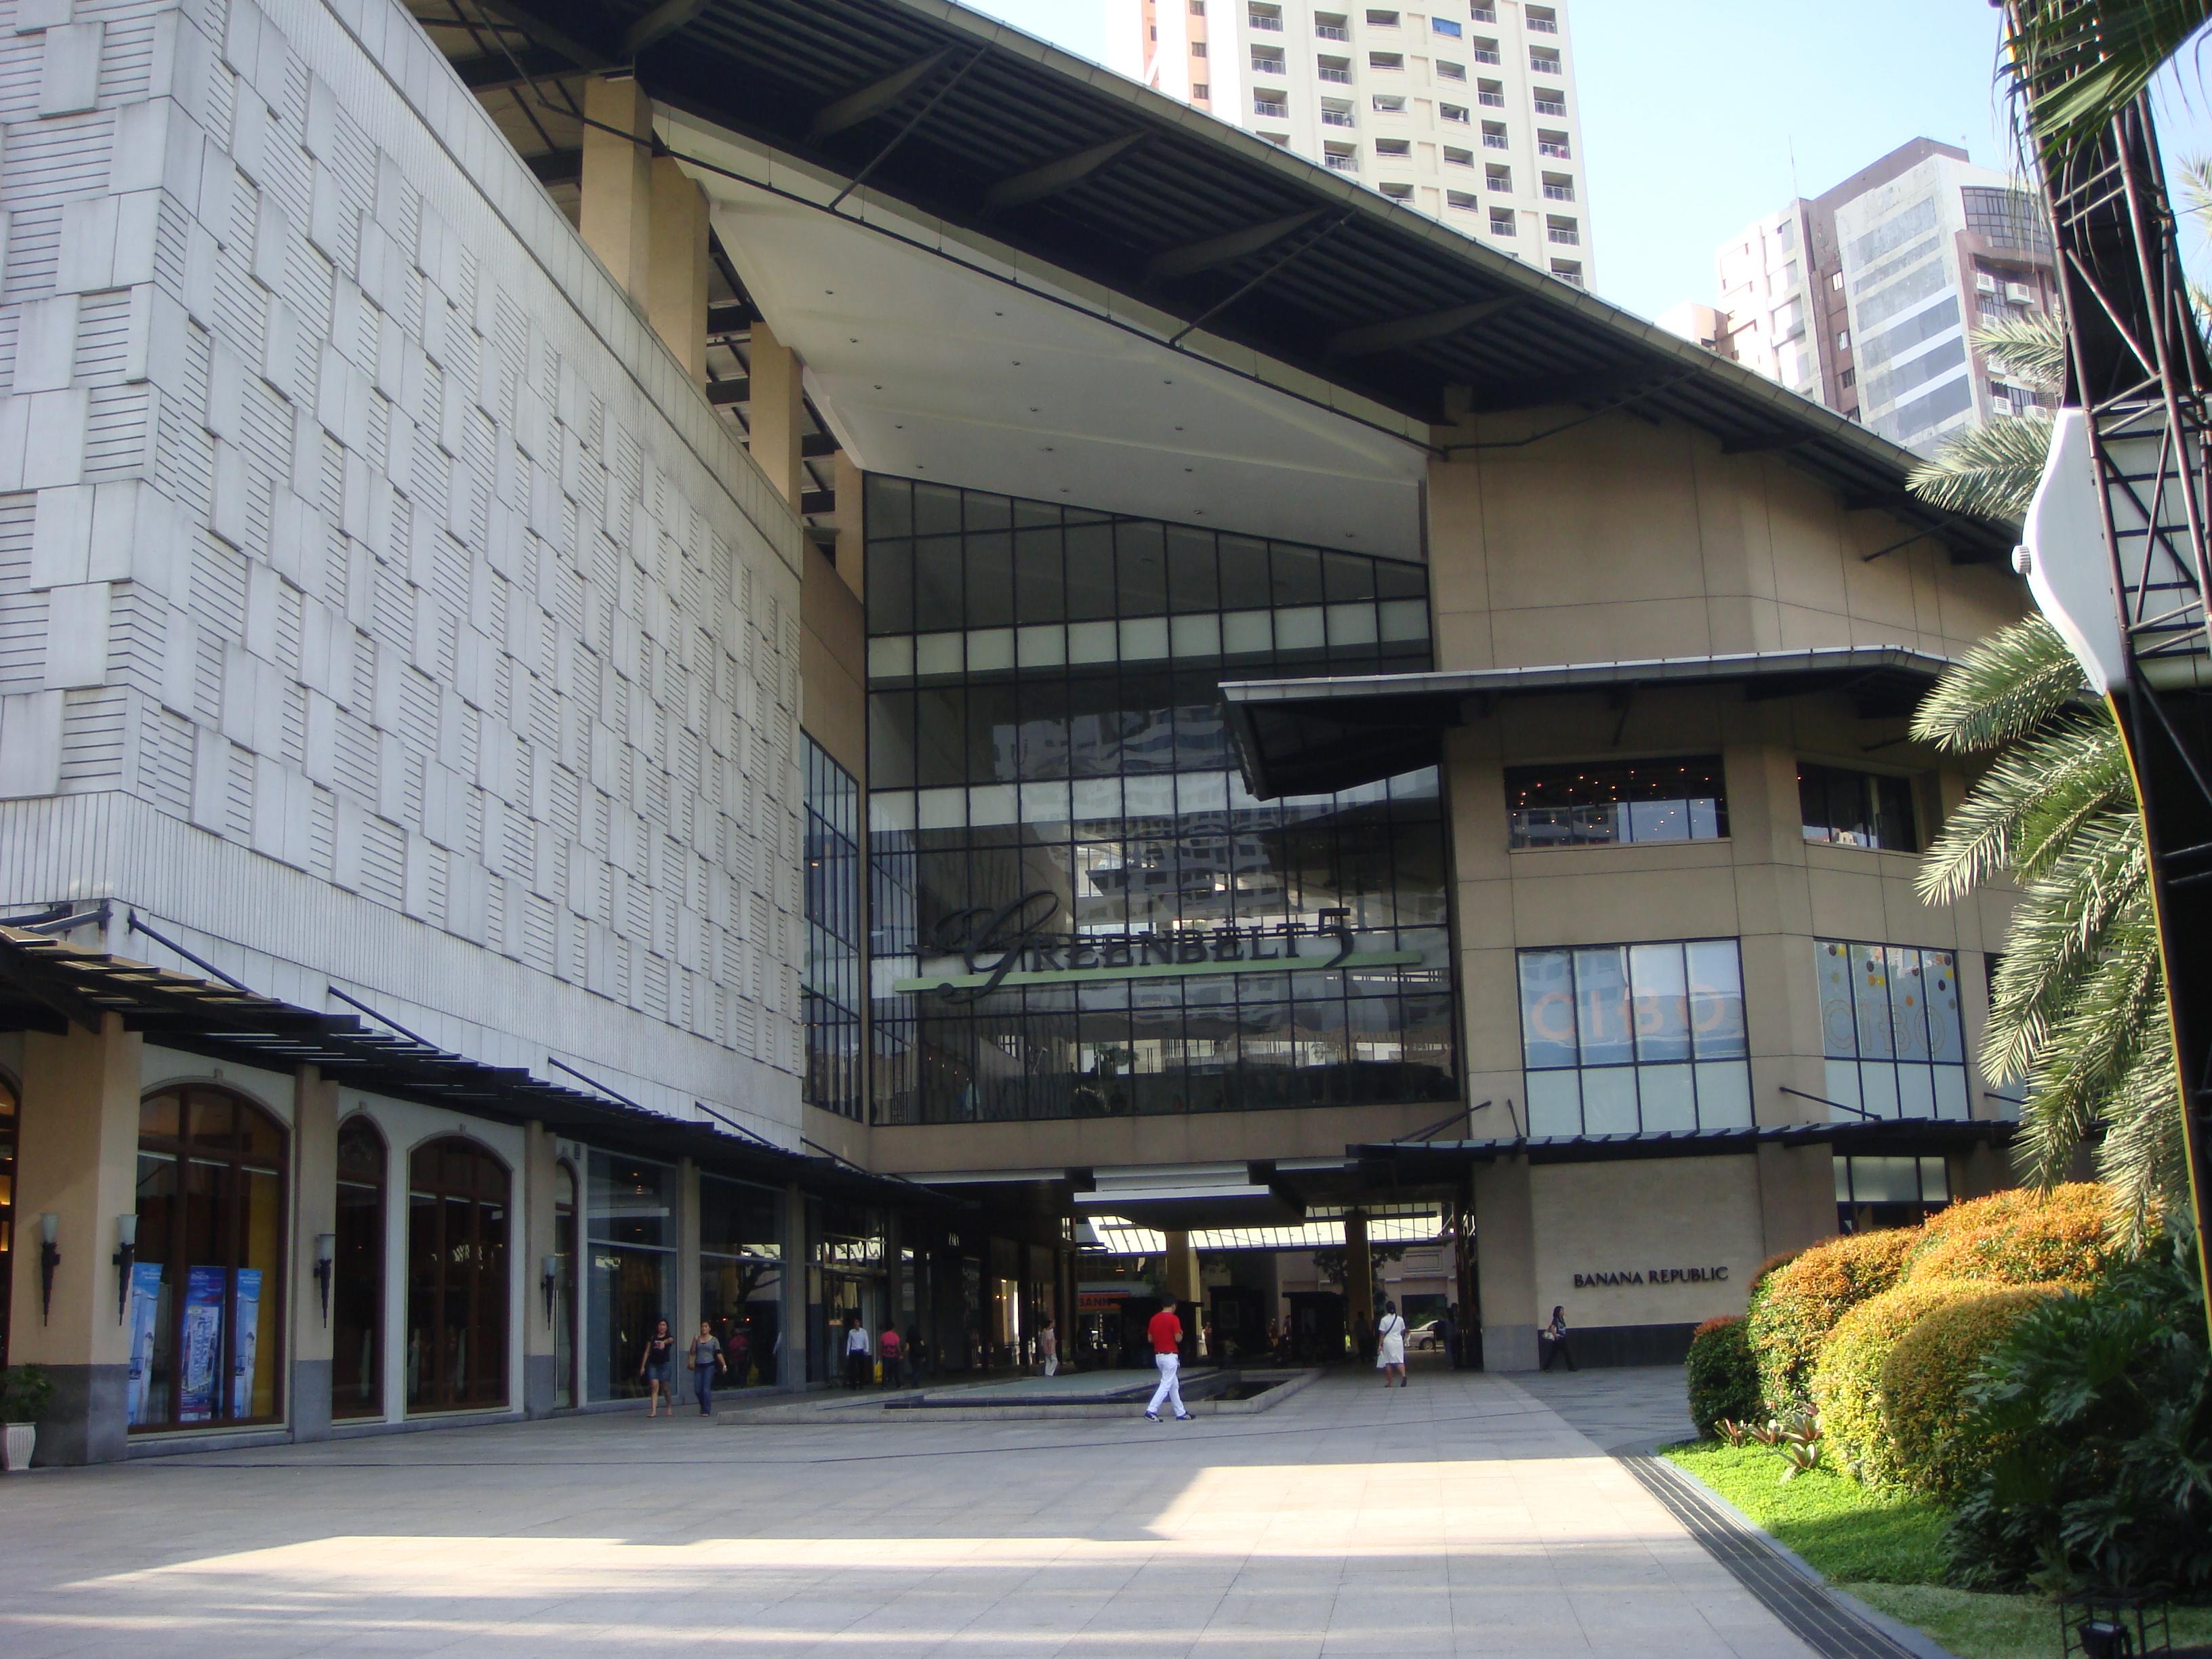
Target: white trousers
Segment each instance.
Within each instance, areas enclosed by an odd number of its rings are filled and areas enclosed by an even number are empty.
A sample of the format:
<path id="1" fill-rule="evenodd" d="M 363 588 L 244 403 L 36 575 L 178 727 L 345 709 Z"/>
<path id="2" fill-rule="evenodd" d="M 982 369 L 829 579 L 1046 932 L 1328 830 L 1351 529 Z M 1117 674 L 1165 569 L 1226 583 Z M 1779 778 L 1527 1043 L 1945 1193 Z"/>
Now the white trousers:
<path id="1" fill-rule="evenodd" d="M 1147 1408 L 1148 1414 L 1158 1415 L 1164 1401 L 1171 1401 L 1176 1417 L 1188 1415 L 1180 1394 L 1179 1377 L 1180 1360 L 1178 1355 L 1172 1353 L 1156 1354 L 1156 1363 L 1161 1378 Z"/>

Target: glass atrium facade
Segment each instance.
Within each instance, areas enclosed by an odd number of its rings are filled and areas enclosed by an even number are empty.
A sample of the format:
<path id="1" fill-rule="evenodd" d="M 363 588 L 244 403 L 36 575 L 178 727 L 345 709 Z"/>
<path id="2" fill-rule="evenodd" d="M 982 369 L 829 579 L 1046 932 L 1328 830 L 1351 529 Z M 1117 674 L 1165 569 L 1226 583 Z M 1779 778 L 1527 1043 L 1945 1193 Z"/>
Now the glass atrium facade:
<path id="1" fill-rule="evenodd" d="M 1244 793 L 1218 704 L 1223 679 L 1415 671 L 1430 666 L 1425 570 L 1417 565 L 899 479 L 871 477 L 867 496 L 872 1102 L 877 1121 L 949 1122 L 1451 1099 L 1456 1091 L 1443 805 L 1433 769 L 1334 794 L 1261 802 Z"/>

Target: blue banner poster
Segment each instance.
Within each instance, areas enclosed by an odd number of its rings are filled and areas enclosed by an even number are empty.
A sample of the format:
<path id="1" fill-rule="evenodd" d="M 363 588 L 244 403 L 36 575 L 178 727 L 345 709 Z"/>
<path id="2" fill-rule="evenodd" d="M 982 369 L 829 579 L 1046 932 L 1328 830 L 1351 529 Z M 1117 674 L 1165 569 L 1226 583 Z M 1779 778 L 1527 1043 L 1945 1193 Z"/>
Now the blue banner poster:
<path id="1" fill-rule="evenodd" d="M 252 1407 L 258 1332 L 258 1319 L 262 1271 L 255 1269 L 240 1269 L 236 1273 L 235 1330 L 231 1416 L 240 1419 L 252 1415 Z"/>
<path id="2" fill-rule="evenodd" d="M 221 1334 L 228 1270 L 214 1266 L 193 1266 L 189 1270 L 179 1347 L 179 1422 L 209 1421 L 214 1415 L 222 1375 Z"/>
<path id="3" fill-rule="evenodd" d="M 163 1268 L 160 1263 L 137 1262 L 132 1265 L 130 1299 L 130 1351 L 127 1401 L 127 1423 L 135 1425 L 149 1420 L 148 1396 L 152 1367 L 154 1341 L 161 1301 Z"/>

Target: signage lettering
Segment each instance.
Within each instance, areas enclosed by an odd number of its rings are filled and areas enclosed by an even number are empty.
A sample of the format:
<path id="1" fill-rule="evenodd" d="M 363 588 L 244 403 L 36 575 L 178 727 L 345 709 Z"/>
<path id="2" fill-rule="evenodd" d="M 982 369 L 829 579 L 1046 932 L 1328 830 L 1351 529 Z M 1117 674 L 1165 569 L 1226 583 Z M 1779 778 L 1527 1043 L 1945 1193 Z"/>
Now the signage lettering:
<path id="1" fill-rule="evenodd" d="M 1729 1270 L 1726 1266 L 1660 1267 L 1652 1267 L 1643 1269 L 1577 1272 L 1571 1276 L 1574 1289 L 1613 1286 L 1654 1286 L 1670 1284 L 1699 1284 L 1724 1282 L 1729 1278 Z"/>

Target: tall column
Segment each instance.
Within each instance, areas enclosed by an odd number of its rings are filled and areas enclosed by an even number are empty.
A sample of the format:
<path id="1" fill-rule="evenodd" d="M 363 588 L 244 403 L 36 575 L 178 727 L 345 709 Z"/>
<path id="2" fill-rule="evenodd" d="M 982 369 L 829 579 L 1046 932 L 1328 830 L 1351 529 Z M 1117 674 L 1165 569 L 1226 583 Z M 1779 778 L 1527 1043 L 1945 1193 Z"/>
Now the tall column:
<path id="1" fill-rule="evenodd" d="M 803 411 L 803 366 L 793 350 L 781 343 L 765 319 L 753 323 L 750 338 L 750 447 L 753 459 L 795 512 L 805 485 L 802 461 Z"/>
<path id="2" fill-rule="evenodd" d="M 1200 1275 L 1197 1255 L 1188 1231 L 1169 1231 L 1164 1234 L 1164 1256 L 1168 1293 L 1178 1303 L 1196 1303 L 1201 1300 Z"/>
<path id="3" fill-rule="evenodd" d="M 586 82 L 579 229 L 586 243 L 635 301 L 648 303 L 653 187 L 651 103 L 634 78 L 601 76 Z"/>
<path id="4" fill-rule="evenodd" d="M 1534 1267 L 1533 1203 L 1529 1166 L 1524 1155 L 1477 1167 L 1473 1176 L 1473 1211 L 1480 1248 L 1475 1267 L 1485 1370 L 1497 1371 L 1532 1370 L 1538 1363 L 1537 1331 L 1549 1310 L 1539 1309 Z"/>
<path id="5" fill-rule="evenodd" d="M 836 505 L 837 535 L 835 562 L 837 573 L 855 595 L 865 600 L 865 495 L 863 471 L 848 452 L 841 448 L 832 457 L 832 477 Z"/>
<path id="6" fill-rule="evenodd" d="M 673 157 L 663 155 L 652 159 L 648 265 L 645 295 L 647 317 L 655 330 L 699 386 L 705 386 L 709 228 L 708 202 L 702 191 Z"/>
<path id="7" fill-rule="evenodd" d="M 1352 1209 L 1345 1215 L 1346 1319 L 1355 1326 L 1363 1315 L 1371 1322 L 1374 1314 L 1372 1260 L 1369 1244 L 1367 1218 L 1363 1211 Z"/>
<path id="8" fill-rule="evenodd" d="M 317 1067 L 302 1065 L 295 1072 L 293 1147 L 294 1230 L 292 1234 L 293 1291 L 288 1323 L 292 1352 L 289 1396 L 295 1439 L 326 1440 L 331 1430 L 333 1340 L 324 1286 L 315 1273 L 319 1241 L 336 1231 L 337 1131 L 339 1114 L 338 1085 L 322 1078 Z"/>
<path id="9" fill-rule="evenodd" d="M 701 1261 L 700 1176 L 696 1162 L 688 1158 L 679 1160 L 678 1175 L 678 1204 L 677 1234 L 677 1281 L 672 1315 L 672 1329 L 687 1355 L 702 1312 L 702 1265 Z M 688 1358 L 685 1369 L 678 1370 L 678 1383 L 688 1385 Z"/>
<path id="10" fill-rule="evenodd" d="M 534 1121 L 526 1126 L 523 1192 L 522 1261 L 523 1310 L 520 1328 L 524 1335 L 522 1399 L 525 1415 L 535 1419 L 552 1413 L 557 1389 L 554 1307 L 544 1284 L 544 1262 L 556 1250 L 555 1204 L 559 1179 L 557 1137 Z M 560 1293 L 556 1280 L 553 1297 Z"/>
<path id="11" fill-rule="evenodd" d="M 118 1216 L 136 1214 L 136 1164 L 143 1041 L 111 1012 L 97 1033 L 72 1024 L 65 1034 L 26 1033 L 17 1149 L 10 1362 L 40 1365 L 55 1386 L 55 1400 L 40 1427 L 34 1462 L 41 1465 L 115 1461 L 125 1455 L 129 1340 L 117 1292 Z M 41 1217 L 56 1217 L 56 1264 L 50 1308 L 43 1304 Z"/>
<path id="12" fill-rule="evenodd" d="M 809 1256 L 805 1194 L 796 1185 L 786 1188 L 784 1200 L 781 1352 L 778 1362 L 777 1387 L 794 1391 L 806 1388 L 809 1327 Z"/>

